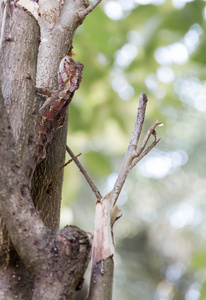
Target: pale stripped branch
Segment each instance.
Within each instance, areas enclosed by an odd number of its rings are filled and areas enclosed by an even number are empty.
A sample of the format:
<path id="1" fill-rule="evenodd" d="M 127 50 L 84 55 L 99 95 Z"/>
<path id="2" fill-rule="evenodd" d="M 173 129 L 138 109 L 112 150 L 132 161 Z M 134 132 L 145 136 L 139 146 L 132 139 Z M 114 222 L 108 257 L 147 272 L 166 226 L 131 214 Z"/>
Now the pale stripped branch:
<path id="1" fill-rule="evenodd" d="M 140 136 L 142 129 L 143 124 L 146 110 L 147 98 L 146 94 L 141 93 L 140 98 L 139 105 L 137 113 L 136 121 L 134 127 L 129 145 L 120 170 L 119 174 L 112 191 L 111 202 L 114 206 L 116 204 L 117 200 L 122 189 L 126 179 L 130 171 L 145 155 L 151 151 L 160 140 L 161 139 L 156 139 L 156 134 L 155 130 L 156 126 L 163 124 L 157 120 L 156 120 L 147 132 L 139 149 L 137 150 L 137 146 Z M 149 139 L 153 134 L 156 140 L 143 152 Z"/>
<path id="2" fill-rule="evenodd" d="M 156 126 L 162 124 L 156 120 L 147 132 L 138 150 L 137 147 L 142 129 L 146 110 L 147 96 L 141 92 L 136 120 L 127 151 L 119 174 L 112 191 L 99 201 L 96 202 L 95 223 L 92 257 L 92 263 L 90 285 L 87 300 L 97 300 L 112 299 L 112 286 L 114 263 L 113 261 L 114 249 L 112 234 L 112 228 L 114 223 L 121 215 L 120 209 L 115 205 L 126 179 L 131 169 L 147 154 L 151 151 L 160 140 L 156 138 L 156 134 L 155 130 Z M 154 135 L 155 140 L 145 149 L 146 146 L 151 135 Z"/>

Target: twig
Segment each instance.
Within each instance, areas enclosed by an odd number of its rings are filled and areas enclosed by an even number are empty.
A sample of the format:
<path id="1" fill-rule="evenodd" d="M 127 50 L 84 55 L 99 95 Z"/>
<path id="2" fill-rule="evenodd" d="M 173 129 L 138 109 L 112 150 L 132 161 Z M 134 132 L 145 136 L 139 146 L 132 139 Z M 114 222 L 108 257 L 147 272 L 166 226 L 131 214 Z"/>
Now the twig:
<path id="1" fill-rule="evenodd" d="M 136 149 L 140 136 L 142 130 L 145 114 L 147 102 L 148 100 L 146 94 L 142 93 L 140 95 L 139 106 L 137 111 L 137 115 L 136 120 L 132 134 L 130 142 L 130 145 L 134 145 Z"/>
<path id="2" fill-rule="evenodd" d="M 129 172 L 140 160 L 152 150 L 161 139 L 160 137 L 159 139 L 155 139 L 155 141 L 153 141 L 153 143 L 141 154 L 134 160 L 128 169 L 129 169 Z"/>
<path id="3" fill-rule="evenodd" d="M 84 176 L 86 180 L 90 186 L 95 195 L 97 199 L 97 200 L 101 200 L 102 198 L 102 197 L 98 189 L 95 185 L 90 177 L 78 159 L 68 146 L 66 144 L 66 149 L 68 153 L 73 159 L 75 163 L 79 169 L 80 171 Z"/>
<path id="4" fill-rule="evenodd" d="M 80 18 L 82 18 L 82 19 L 86 17 L 89 13 L 91 13 L 102 0 L 97 0 L 95 1 L 89 6 L 84 10 L 80 12 L 79 13 Z"/>
<path id="5" fill-rule="evenodd" d="M 60 168 L 56 173 L 49 184 L 49 186 L 50 188 L 55 181 L 57 177 L 64 167 L 65 167 L 74 160 L 82 154 L 80 152 L 79 154 L 75 156 L 70 159 L 62 166 Z"/>
<path id="6" fill-rule="evenodd" d="M 137 157 L 141 154 L 145 147 L 151 135 L 154 135 L 156 141 L 156 133 L 154 129 L 156 128 L 156 126 L 163 124 L 156 119 L 152 126 L 150 127 L 145 136 L 143 140 L 141 145 L 135 155 Z"/>
<path id="7" fill-rule="evenodd" d="M 115 205 L 130 170 L 161 140 L 156 138 L 155 127 L 160 124 L 157 119 L 147 132 L 138 150 L 137 147 L 142 129 L 146 110 L 147 96 L 141 92 L 135 125 L 133 130 L 128 148 L 117 179 L 114 186 L 113 190 L 109 193 L 106 196 L 96 203 L 94 236 L 93 241 L 91 274 L 90 285 L 87 300 L 104 299 L 112 299 L 112 287 L 114 263 L 113 261 L 114 249 L 112 233 L 112 227 L 114 223 L 120 216 L 120 209 Z M 153 143 L 145 150 L 146 145 L 151 135 L 154 135 L 155 139 Z"/>
<path id="8" fill-rule="evenodd" d="M 143 124 L 145 115 L 147 100 L 147 96 L 141 92 L 138 110 L 136 120 L 134 127 L 129 145 L 120 170 L 119 174 L 112 191 L 111 202 L 114 206 L 116 203 L 123 186 L 128 175 L 132 168 L 161 140 L 156 138 L 156 133 L 154 129 L 158 125 L 163 124 L 157 120 L 156 120 L 147 132 L 139 149 L 137 150 L 137 146 L 140 136 L 142 129 Z M 151 135 L 154 135 L 155 141 L 142 153 Z"/>

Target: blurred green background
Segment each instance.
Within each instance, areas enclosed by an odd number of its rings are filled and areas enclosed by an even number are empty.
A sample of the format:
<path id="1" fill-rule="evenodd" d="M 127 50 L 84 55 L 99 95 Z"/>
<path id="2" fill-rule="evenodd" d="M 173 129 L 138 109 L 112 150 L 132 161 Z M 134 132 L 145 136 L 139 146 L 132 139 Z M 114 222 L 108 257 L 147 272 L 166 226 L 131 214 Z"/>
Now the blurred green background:
<path id="1" fill-rule="evenodd" d="M 75 59 L 84 63 L 83 81 L 70 107 L 69 122 L 68 144 L 75 153 L 82 153 L 80 160 L 104 196 L 113 185 L 129 142 L 136 116 L 140 92 L 146 93 L 149 99 L 144 127 L 144 134 L 157 117 L 165 126 L 156 128 L 161 141 L 153 151 L 139 163 L 129 176 L 118 202 L 123 214 L 122 218 L 115 224 L 114 235 L 116 250 L 115 260 L 114 299 L 123 300 L 143 299 L 148 300 L 191 300 L 206 299 L 206 141 L 206 37 L 205 33 L 206 11 L 206 1 L 176 0 L 118 0 L 105 1 L 90 14 L 75 35 L 74 44 Z M 72 163 L 65 170 L 61 224 L 74 224 L 87 231 L 93 231 L 95 197 L 76 166 Z"/>

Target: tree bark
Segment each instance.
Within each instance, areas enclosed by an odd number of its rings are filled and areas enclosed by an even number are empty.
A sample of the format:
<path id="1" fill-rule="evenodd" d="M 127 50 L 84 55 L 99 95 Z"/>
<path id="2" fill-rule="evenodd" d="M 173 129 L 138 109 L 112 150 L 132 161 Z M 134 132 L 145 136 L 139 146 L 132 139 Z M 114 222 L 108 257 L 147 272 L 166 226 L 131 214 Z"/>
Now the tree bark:
<path id="1" fill-rule="evenodd" d="M 60 5 L 58 1 L 40 1 L 39 4 L 40 8 L 39 11 L 41 18 L 38 20 L 41 28 L 41 39 L 38 56 L 37 69 L 36 86 L 39 88 L 46 88 L 51 91 L 57 89 L 57 72 L 60 61 L 66 54 L 72 51 L 72 43 L 74 34 L 78 26 L 81 24 L 82 20 L 78 15 L 78 11 L 87 8 L 87 2 L 82 0 L 74 1 L 68 0 L 64 2 L 64 6 Z M 66 120 L 63 127 L 57 131 L 52 141 L 47 148 L 47 155 L 45 160 L 37 166 L 32 183 L 32 194 L 33 200 L 41 216 L 44 223 L 51 229 L 57 229 L 59 225 L 61 198 L 62 189 L 63 171 L 56 179 L 52 186 L 49 186 L 52 180 L 54 175 L 64 163 L 65 159 L 67 128 L 68 120 Z"/>
<path id="2" fill-rule="evenodd" d="M 23 171 L 28 137 L 31 125 L 35 122 L 38 109 L 42 103 L 36 96 L 36 87 L 46 88 L 51 91 L 57 88 L 57 72 L 60 60 L 69 52 L 71 52 L 73 36 L 77 28 L 86 16 L 80 16 L 79 12 L 84 10 L 88 5 L 87 1 L 80 0 L 76 1 L 71 0 L 63 1 L 40 1 L 38 7 L 31 1 L 22 1 L 16 2 L 8 1 L 0 3 L 4 8 L 1 14 L 1 47 L 0 68 L 2 92 L 9 119 L 12 135 L 14 139 L 13 144 L 8 147 L 8 155 L 15 147 L 15 155 L 17 159 L 17 163 Z M 59 226 L 62 184 L 63 173 L 59 175 L 53 184 L 49 186 L 55 173 L 63 165 L 65 157 L 65 149 L 67 130 L 67 123 L 57 132 L 47 149 L 47 157 L 38 167 L 33 177 L 32 186 L 32 199 L 44 223 L 50 230 L 57 230 Z M 22 262 L 22 252 L 18 250 L 19 255 L 15 250 L 18 246 L 18 242 L 15 242 L 15 235 L 12 235 L 13 248 L 6 226 L 0 206 L 0 280 L 3 284 L 0 293 L 0 299 L 31 299 L 33 287 L 36 294 L 35 299 L 45 299 L 38 296 L 40 289 L 40 281 L 34 275 L 34 271 Z M 83 252 L 83 266 L 80 262 L 80 269 L 79 274 L 75 273 L 78 269 L 71 271 L 74 275 L 73 283 L 68 283 L 69 279 L 62 275 L 65 279 L 57 290 L 56 299 L 60 299 L 61 292 L 67 297 L 73 297 L 76 289 L 86 269 L 90 246 L 86 239 L 84 243 L 86 248 Z M 88 238 L 83 231 L 74 230 L 73 235 L 79 233 L 79 242 L 84 236 Z M 8 179 L 13 177 L 6 171 L 3 176 Z M 81 262 L 80 253 L 80 246 L 76 259 Z M 49 282 L 44 280 L 44 287 L 48 287 Z M 67 274 L 71 268 L 71 263 L 67 267 Z M 54 285 L 55 278 L 49 283 Z M 15 227 L 11 227 L 10 231 L 14 231 Z M 38 278 L 42 278 L 42 272 Z M 6 223 L 10 222 L 8 217 Z"/>
<path id="3" fill-rule="evenodd" d="M 5 106 L 8 113 L 13 137 L 15 141 L 15 145 L 8 145 L 8 154 L 15 147 L 18 160 L 21 167 L 23 169 L 31 118 L 32 109 L 34 105 L 34 100 L 36 89 L 36 79 L 37 59 L 40 36 L 40 31 L 37 22 L 32 15 L 28 13 L 21 7 L 14 9 L 9 5 L 7 6 L 4 38 L 4 42 L 1 51 L 1 84 L 5 102 Z M 1 224 L 0 228 L 1 232 L 0 259 L 1 266 L 0 273 L 0 280 L 4 283 L 1 292 L 1 299 L 13 299 L 18 292 L 19 299 L 31 298 L 32 281 L 29 274 L 25 268 L 18 255 L 12 246 L 1 211 L 0 216 Z M 8 171 L 3 175 L 10 179 Z M 29 27 L 33 30 L 28 30 Z"/>

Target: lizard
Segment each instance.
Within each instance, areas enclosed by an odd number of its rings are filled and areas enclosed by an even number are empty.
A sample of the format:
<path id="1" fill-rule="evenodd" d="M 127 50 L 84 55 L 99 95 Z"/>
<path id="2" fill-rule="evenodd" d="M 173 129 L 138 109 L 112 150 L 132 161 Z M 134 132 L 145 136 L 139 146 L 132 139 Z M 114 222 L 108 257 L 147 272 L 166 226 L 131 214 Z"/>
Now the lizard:
<path id="1" fill-rule="evenodd" d="M 67 55 L 61 61 L 59 66 L 58 75 L 58 81 L 59 85 L 57 90 L 52 92 L 50 97 L 48 97 L 44 103 L 40 108 L 38 114 L 37 121 L 33 126 L 29 134 L 25 165 L 25 172 L 31 182 L 32 177 L 37 164 L 39 164 L 46 156 L 46 147 L 51 140 L 56 130 L 62 126 L 64 122 L 69 105 L 72 99 L 75 92 L 79 87 L 80 83 L 82 79 L 83 64 L 74 60 L 71 56 Z"/>
<path id="2" fill-rule="evenodd" d="M 39 110 L 36 117 L 32 120 L 33 124 L 31 126 L 30 133 L 29 133 L 27 149 L 25 160 L 25 167 L 24 169 L 29 181 L 30 186 L 31 182 L 36 166 L 46 157 L 46 147 L 51 140 L 57 130 L 63 125 L 70 102 L 71 103 L 74 93 L 79 87 L 82 78 L 83 64 L 74 60 L 71 56 L 67 55 L 61 60 L 58 71 L 58 83 L 59 85 L 57 90 L 50 93 L 44 89 L 37 89 L 37 92 L 49 95 L 49 96 Z M 0 225 L 1 229 L 0 236 L 0 265 L 6 268 L 8 267 L 10 259 L 10 253 L 12 246 L 4 221 L 0 213 Z"/>

